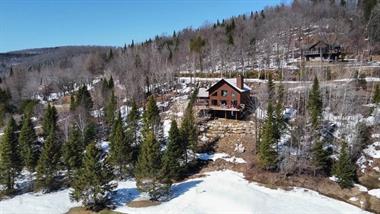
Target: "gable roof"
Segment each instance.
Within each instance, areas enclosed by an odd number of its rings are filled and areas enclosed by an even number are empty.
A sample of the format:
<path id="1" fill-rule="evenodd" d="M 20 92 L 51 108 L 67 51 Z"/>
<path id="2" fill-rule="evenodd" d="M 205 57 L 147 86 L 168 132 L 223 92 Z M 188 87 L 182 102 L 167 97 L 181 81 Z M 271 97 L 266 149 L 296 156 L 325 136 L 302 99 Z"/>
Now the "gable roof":
<path id="1" fill-rule="evenodd" d="M 242 92 L 247 92 L 251 91 L 251 89 L 248 85 L 244 84 L 243 87 L 243 89 L 239 88 L 236 83 L 236 79 L 235 78 L 233 79 L 222 79 L 213 84 L 212 86 L 207 89 L 207 91 L 208 91 L 219 83 L 223 81 L 224 82 L 225 82 L 239 92 L 244 93 Z"/>

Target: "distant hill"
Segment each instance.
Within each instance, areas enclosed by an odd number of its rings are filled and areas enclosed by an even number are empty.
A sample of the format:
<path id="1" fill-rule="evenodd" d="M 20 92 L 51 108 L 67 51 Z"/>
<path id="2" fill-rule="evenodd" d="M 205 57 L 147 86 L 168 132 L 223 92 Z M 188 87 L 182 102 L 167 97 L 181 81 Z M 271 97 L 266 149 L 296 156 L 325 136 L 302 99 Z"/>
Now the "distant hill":
<path id="1" fill-rule="evenodd" d="M 20 50 L 2 53 L 0 53 L 0 73 L 7 71 L 13 66 L 16 66 L 28 69 L 32 69 L 33 67 L 47 64 L 51 64 L 58 61 L 65 59 L 71 58 L 75 56 L 83 54 L 87 54 L 97 52 L 103 52 L 107 50 L 112 47 L 100 46 L 60 46 L 62 47 L 57 47 L 41 48 Z"/>

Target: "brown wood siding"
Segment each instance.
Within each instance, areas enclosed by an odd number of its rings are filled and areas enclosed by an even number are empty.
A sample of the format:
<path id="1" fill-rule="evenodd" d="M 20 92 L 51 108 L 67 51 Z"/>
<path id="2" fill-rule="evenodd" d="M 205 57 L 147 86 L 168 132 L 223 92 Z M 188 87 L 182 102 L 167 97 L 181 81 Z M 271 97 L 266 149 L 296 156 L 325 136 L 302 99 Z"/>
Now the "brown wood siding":
<path id="1" fill-rule="evenodd" d="M 235 93 L 235 99 L 237 102 L 236 108 L 240 106 L 240 104 L 245 104 L 246 100 L 246 98 L 244 98 L 244 102 L 242 102 L 242 96 L 241 92 L 240 92 L 233 87 L 232 87 L 227 83 L 223 81 L 220 81 L 220 82 L 209 90 L 209 105 L 211 106 L 213 105 L 212 100 L 216 100 L 217 102 L 217 106 L 221 106 L 221 102 L 224 100 L 226 101 L 227 105 L 227 107 L 233 107 L 232 100 L 233 100 L 232 93 Z M 225 90 L 227 91 L 227 96 L 222 96 L 222 91 Z M 216 91 L 217 92 L 217 96 L 213 96 L 213 95 Z"/>

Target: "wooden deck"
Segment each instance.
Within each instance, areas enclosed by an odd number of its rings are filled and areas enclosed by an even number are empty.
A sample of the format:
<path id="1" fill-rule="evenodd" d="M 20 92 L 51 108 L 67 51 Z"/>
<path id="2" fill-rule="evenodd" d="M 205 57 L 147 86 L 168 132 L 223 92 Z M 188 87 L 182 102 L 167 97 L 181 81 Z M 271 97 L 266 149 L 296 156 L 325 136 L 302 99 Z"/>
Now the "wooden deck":
<path id="1" fill-rule="evenodd" d="M 206 110 L 223 111 L 227 111 L 240 112 L 244 109 L 240 108 L 229 107 L 217 106 L 213 106 L 201 105 L 197 105 L 197 108 L 200 110 Z"/>

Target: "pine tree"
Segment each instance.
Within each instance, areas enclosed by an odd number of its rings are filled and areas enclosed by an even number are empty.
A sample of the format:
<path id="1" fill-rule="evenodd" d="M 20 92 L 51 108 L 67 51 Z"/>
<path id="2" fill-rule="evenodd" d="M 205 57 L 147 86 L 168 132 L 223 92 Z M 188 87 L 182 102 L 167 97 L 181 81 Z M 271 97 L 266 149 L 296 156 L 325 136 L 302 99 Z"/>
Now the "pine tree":
<path id="1" fill-rule="evenodd" d="M 162 168 L 161 167 L 161 160 L 160 147 L 159 143 L 156 139 L 153 131 L 149 129 L 145 135 L 146 136 L 140 148 L 137 165 L 135 169 L 135 174 L 137 182 L 137 186 L 140 191 L 148 193 L 152 200 L 156 200 L 164 196 L 168 196 L 170 190 L 171 182 L 167 180 L 165 181 L 160 173 Z"/>
<path id="2" fill-rule="evenodd" d="M 82 132 L 83 137 L 82 135 L 83 148 L 85 148 L 89 143 L 94 141 L 97 135 L 97 129 L 96 124 L 92 121 L 90 120 L 85 127 L 83 134 Z"/>
<path id="3" fill-rule="evenodd" d="M 0 183 L 4 185 L 6 194 L 12 193 L 14 190 L 15 179 L 19 174 L 22 168 L 22 163 L 19 152 L 19 147 L 17 139 L 16 128 L 16 124 L 13 118 L 11 118 L 8 123 L 3 135 L 1 139 L 0 148 Z"/>
<path id="4" fill-rule="evenodd" d="M 321 96 L 319 88 L 319 82 L 317 77 L 315 75 L 314 79 L 311 91 L 310 90 L 309 97 L 307 107 L 309 111 L 309 113 L 311 117 L 311 121 L 313 128 L 318 128 L 319 125 L 319 121 L 322 114 L 322 109 L 323 105 Z"/>
<path id="5" fill-rule="evenodd" d="M 373 96 L 373 102 L 378 105 L 379 103 L 380 105 L 380 86 L 378 83 L 375 87 L 375 90 Z"/>
<path id="6" fill-rule="evenodd" d="M 74 110 L 79 106 L 81 106 L 88 111 L 88 110 L 92 109 L 93 105 L 93 101 L 92 100 L 91 95 L 87 89 L 87 87 L 88 86 L 85 85 L 81 86 L 75 95 L 75 97 L 73 100 L 74 102 L 72 103 L 70 108 L 73 110 Z"/>
<path id="7" fill-rule="evenodd" d="M 84 149 L 84 147 L 80 131 L 76 125 L 74 125 L 70 128 L 69 133 L 69 137 L 68 141 L 64 144 L 62 150 L 62 154 L 65 166 L 67 170 L 69 178 L 71 179 L 72 175 L 72 171 L 80 168 L 82 163 L 82 157 Z"/>
<path id="8" fill-rule="evenodd" d="M 259 154 L 258 154 L 261 167 L 268 170 L 271 170 L 276 168 L 277 160 L 277 153 L 275 149 L 274 149 L 276 142 L 276 137 L 274 131 L 274 121 L 275 119 L 273 115 L 273 109 L 271 101 L 269 101 L 268 106 L 267 114 L 267 118 L 265 119 L 261 133 L 261 136 L 259 144 Z"/>
<path id="9" fill-rule="evenodd" d="M 137 134 L 138 130 L 139 114 L 137 105 L 135 101 L 133 100 L 132 99 L 131 109 L 127 117 L 127 134 L 131 140 L 132 143 L 136 144 L 138 143 Z"/>
<path id="10" fill-rule="evenodd" d="M 156 134 L 156 130 L 159 123 L 160 123 L 159 110 L 154 99 L 153 95 L 152 95 L 148 97 L 148 102 L 147 100 L 146 108 L 143 114 L 144 128 L 147 129 L 151 129 L 155 130 L 155 134 Z"/>
<path id="11" fill-rule="evenodd" d="M 23 161 L 23 166 L 25 166 L 30 172 L 34 171 L 38 160 L 39 152 L 39 147 L 36 134 L 34 128 L 34 127 L 29 114 L 24 114 L 23 122 L 22 125 L 19 138 L 20 149 L 20 153 Z"/>
<path id="12" fill-rule="evenodd" d="M 56 136 L 55 129 L 50 129 L 49 133 L 43 145 L 42 151 L 37 165 L 37 189 L 42 189 L 45 191 L 50 191 L 55 189 L 55 177 L 57 174 L 59 161 L 61 156 L 61 145 Z"/>
<path id="13" fill-rule="evenodd" d="M 56 130 L 57 126 L 57 124 L 56 126 L 58 115 L 57 117 L 57 112 L 54 106 L 51 106 L 49 103 L 48 106 L 46 110 L 45 111 L 43 118 L 43 122 L 42 127 L 44 135 L 44 137 L 48 137 L 47 136 L 50 132 L 51 129 Z"/>
<path id="14" fill-rule="evenodd" d="M 148 130 L 146 134 L 144 135 L 146 136 L 141 145 L 135 174 L 137 179 L 144 178 L 150 178 L 154 179 L 158 177 L 160 168 L 161 168 L 160 147 L 159 143 L 156 139 L 154 134 L 152 130 Z"/>
<path id="15" fill-rule="evenodd" d="M 329 156 L 332 154 L 328 151 L 329 150 L 324 149 L 324 142 L 322 141 L 316 141 L 313 146 L 312 151 L 312 162 L 314 166 L 315 166 L 317 170 L 321 170 L 325 175 L 329 175 L 330 174 L 331 166 L 331 160 Z"/>
<path id="16" fill-rule="evenodd" d="M 114 83 L 113 76 L 111 75 L 109 80 L 108 81 L 108 89 L 112 90 L 113 88 L 114 90 Z"/>
<path id="17" fill-rule="evenodd" d="M 125 134 L 124 131 L 123 123 L 120 112 L 119 111 L 117 119 L 114 122 L 111 135 L 110 138 L 110 150 L 109 154 L 110 162 L 114 167 L 114 168 L 118 169 L 118 175 L 122 178 L 126 172 L 125 170 L 127 166 L 127 164 L 131 162 L 132 156 L 132 151 L 130 143 Z"/>
<path id="18" fill-rule="evenodd" d="M 184 115 L 180 132 L 182 140 L 182 153 L 183 153 L 185 157 L 184 158 L 186 164 L 188 160 L 187 154 L 187 150 L 190 149 L 194 152 L 197 150 L 197 132 L 194 115 L 193 110 L 193 106 L 191 102 L 190 102 L 187 107 Z"/>
<path id="19" fill-rule="evenodd" d="M 77 201 L 81 201 L 85 207 L 95 211 L 98 211 L 107 206 L 110 198 L 110 195 L 115 186 L 110 183 L 113 178 L 112 167 L 108 164 L 107 160 L 101 160 L 101 150 L 97 148 L 95 143 L 90 143 L 86 148 L 82 167 L 76 171 L 73 181 L 73 185 L 72 186 L 73 190 L 70 195 L 71 200 Z"/>
<path id="20" fill-rule="evenodd" d="M 338 161 L 335 163 L 334 168 L 334 173 L 338 179 L 337 182 L 342 188 L 345 188 L 352 187 L 355 179 L 356 178 L 355 165 L 352 160 L 348 152 L 347 144 L 344 141 L 343 143 L 340 151 L 340 155 Z"/>
<path id="21" fill-rule="evenodd" d="M 162 161 L 162 174 L 164 181 L 169 182 L 178 178 L 180 170 L 180 160 L 182 156 L 183 151 L 181 148 L 181 139 L 179 130 L 177 124 L 175 120 L 172 120 L 171 125 L 169 132 L 167 147 L 163 156 Z"/>
<path id="22" fill-rule="evenodd" d="M 114 96 L 114 92 L 112 89 L 111 95 L 105 108 L 105 115 L 107 124 L 110 126 L 113 124 L 115 117 L 115 113 L 117 109 L 117 101 L 115 95 Z"/>

